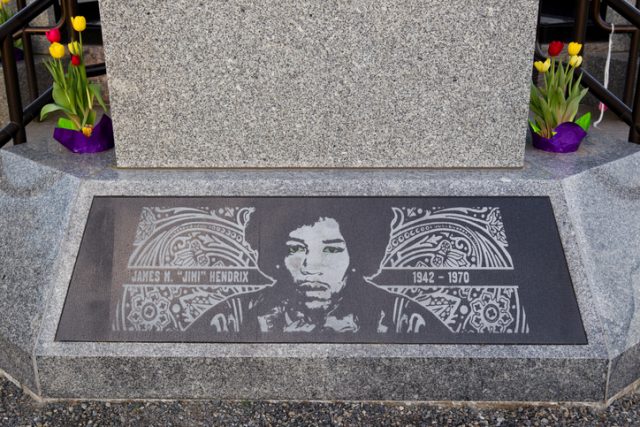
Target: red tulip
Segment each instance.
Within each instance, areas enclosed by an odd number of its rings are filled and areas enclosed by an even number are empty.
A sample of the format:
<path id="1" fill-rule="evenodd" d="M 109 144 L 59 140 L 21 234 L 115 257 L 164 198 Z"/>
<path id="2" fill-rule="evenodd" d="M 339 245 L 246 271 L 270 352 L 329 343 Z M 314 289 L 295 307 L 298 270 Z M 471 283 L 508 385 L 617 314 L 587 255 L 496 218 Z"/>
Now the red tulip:
<path id="1" fill-rule="evenodd" d="M 563 43 L 559 41 L 552 41 L 549 45 L 548 49 L 548 53 L 550 57 L 554 57 L 559 55 L 562 51 L 564 47 Z"/>
<path id="2" fill-rule="evenodd" d="M 75 66 L 77 66 L 81 65 L 81 61 L 80 57 L 76 55 L 72 55 L 71 58 L 71 64 Z"/>
<path id="3" fill-rule="evenodd" d="M 53 43 L 60 42 L 61 38 L 61 36 L 60 31 L 56 28 L 55 28 L 46 32 L 46 38 L 50 41 L 48 42 Z"/>

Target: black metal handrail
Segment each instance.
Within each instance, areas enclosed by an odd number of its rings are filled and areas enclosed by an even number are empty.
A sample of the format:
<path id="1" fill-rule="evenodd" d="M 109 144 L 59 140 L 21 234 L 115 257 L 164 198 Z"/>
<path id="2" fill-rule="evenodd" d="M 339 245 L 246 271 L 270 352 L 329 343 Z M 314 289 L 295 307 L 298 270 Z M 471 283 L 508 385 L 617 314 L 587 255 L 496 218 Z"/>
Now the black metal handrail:
<path id="1" fill-rule="evenodd" d="M 25 24 L 30 22 L 52 6 L 55 0 L 37 0 L 25 6 L 19 10 L 8 20 L 0 26 L 0 40 L 3 40 L 9 36 L 11 36 L 25 28 Z"/>
<path id="2" fill-rule="evenodd" d="M 2 55 L 2 63 L 9 113 L 10 123 L 0 129 L 0 148 L 13 139 L 15 145 L 26 142 L 25 126 L 38 116 L 43 106 L 52 101 L 52 87 L 46 89 L 42 94 L 38 94 L 37 79 L 31 42 L 31 35 L 43 35 L 49 28 L 30 26 L 31 22 L 50 7 L 59 5 L 57 0 L 36 0 L 26 6 L 25 0 L 17 0 L 18 11 L 0 27 L 0 43 Z M 25 68 L 31 101 L 23 110 L 17 67 L 13 49 L 14 40 L 19 38 L 23 40 Z M 60 0 L 60 6 L 62 13 L 61 20 L 53 27 L 66 30 L 69 39 L 74 39 L 74 34 L 70 25 L 70 17 L 75 16 L 77 8 L 77 0 Z M 106 74 L 105 64 L 97 64 L 87 67 L 87 75 L 91 77 Z"/>
<path id="3" fill-rule="evenodd" d="M 636 7 L 625 0 L 607 0 L 607 5 L 628 21 L 631 25 L 623 25 L 619 28 L 616 27 L 616 32 L 632 33 L 625 83 L 625 89 L 622 101 L 605 87 L 587 71 L 581 68 L 575 76 L 582 75 L 582 83 L 587 87 L 593 95 L 626 123 L 630 126 L 629 141 L 640 144 L 640 82 L 637 65 L 640 42 L 640 0 L 636 0 Z M 586 25 L 589 15 L 589 0 L 577 0 L 574 39 L 582 44 L 586 39 Z M 600 15 L 601 0 L 592 0 L 592 14 L 596 25 L 605 30 L 611 31 L 611 25 L 605 22 Z M 537 55 L 541 54 L 538 50 Z"/>

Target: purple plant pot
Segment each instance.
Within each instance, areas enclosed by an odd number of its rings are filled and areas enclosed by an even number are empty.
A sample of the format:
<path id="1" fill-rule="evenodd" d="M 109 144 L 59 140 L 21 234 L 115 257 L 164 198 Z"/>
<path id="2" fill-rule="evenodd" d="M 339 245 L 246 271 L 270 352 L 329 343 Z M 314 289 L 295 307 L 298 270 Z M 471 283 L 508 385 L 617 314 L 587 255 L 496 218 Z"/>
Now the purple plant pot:
<path id="1" fill-rule="evenodd" d="M 69 150 L 75 153 L 95 153 L 105 151 L 114 147 L 114 140 L 112 122 L 109 116 L 103 115 L 100 121 L 94 128 L 91 137 L 87 137 L 80 131 L 59 128 L 55 128 L 54 133 L 54 138 Z"/>
<path id="2" fill-rule="evenodd" d="M 557 126 L 553 131 L 557 133 L 551 138 L 544 138 L 531 129 L 532 139 L 533 146 L 539 149 L 550 152 L 559 153 L 566 153 L 575 152 L 579 147 L 581 142 L 587 134 L 580 126 L 572 122 L 566 122 Z"/>

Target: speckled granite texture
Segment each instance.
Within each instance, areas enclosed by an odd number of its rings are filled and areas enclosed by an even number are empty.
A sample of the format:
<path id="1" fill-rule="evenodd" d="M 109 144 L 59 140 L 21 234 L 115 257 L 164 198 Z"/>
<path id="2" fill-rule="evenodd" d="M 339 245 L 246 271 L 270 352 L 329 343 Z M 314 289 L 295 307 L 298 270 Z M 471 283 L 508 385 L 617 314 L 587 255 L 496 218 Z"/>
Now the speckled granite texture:
<path id="1" fill-rule="evenodd" d="M 50 398 L 161 398 L 310 399 L 489 400 L 573 401 L 604 402 L 638 377 L 640 327 L 637 322 L 638 310 L 637 249 L 640 245 L 636 215 L 640 208 L 637 178 L 631 177 L 640 165 L 640 146 L 590 137 L 576 154 L 560 156 L 528 149 L 523 170 L 286 171 L 125 170 L 114 168 L 114 153 L 74 157 L 55 144 L 34 142 L 2 151 L 3 173 L 0 177 L 0 206 L 14 213 L 1 216 L 0 247 L 8 260 L 2 264 L 2 290 L 7 297 L 0 301 L 0 367 L 42 396 Z M 91 202 L 95 195 L 191 195 L 195 196 L 280 195 L 323 195 L 548 196 L 552 203 L 587 337 L 588 345 L 491 345 L 240 344 L 58 343 L 54 338 Z"/>
<path id="2" fill-rule="evenodd" d="M 5 150 L 0 151 L 0 296 L 0 366 L 14 375 L 30 387 L 36 387 L 32 356 L 41 321 L 47 294 L 51 284 L 50 275 L 58 256 L 58 251 L 67 219 L 78 184 L 78 180 L 63 172 L 45 167 L 38 163 Z"/>
<path id="3" fill-rule="evenodd" d="M 571 215 L 576 225 L 578 242 L 585 258 L 592 261 L 585 264 L 592 282 L 593 295 L 608 336 L 609 355 L 616 358 L 613 369 L 616 374 L 612 380 L 611 387 L 621 388 L 627 385 L 631 377 L 638 378 L 640 371 L 639 355 L 640 335 L 640 220 L 638 216 L 640 209 L 640 177 L 637 172 L 640 168 L 640 156 L 635 155 L 616 161 L 613 165 L 595 168 L 566 180 L 565 187 Z M 627 350 L 636 357 L 624 354 Z"/>
<path id="4" fill-rule="evenodd" d="M 538 0 L 431 0 L 277 1 L 210 1 L 176 0 L 171 2 L 102 0 L 100 5 L 119 167 L 351 167 L 522 167 Z"/>

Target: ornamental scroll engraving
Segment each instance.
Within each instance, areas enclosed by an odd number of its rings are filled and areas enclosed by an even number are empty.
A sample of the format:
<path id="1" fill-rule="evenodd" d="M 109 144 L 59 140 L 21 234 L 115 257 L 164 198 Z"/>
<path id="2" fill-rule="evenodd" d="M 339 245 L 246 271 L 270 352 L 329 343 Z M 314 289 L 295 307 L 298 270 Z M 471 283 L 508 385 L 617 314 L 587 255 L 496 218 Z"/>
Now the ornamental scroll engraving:
<path id="1" fill-rule="evenodd" d="M 420 208 L 392 208 L 394 215 L 386 253 L 381 265 L 381 269 L 411 269 L 420 268 L 437 269 L 442 268 L 465 269 L 513 269 L 513 262 L 507 249 L 508 245 L 500 210 L 496 208 L 454 208 L 435 210 L 424 210 Z"/>
<path id="2" fill-rule="evenodd" d="M 508 250 L 508 243 L 500 210 L 494 207 L 472 208 L 423 209 L 419 208 L 393 208 L 394 217 L 384 258 L 376 275 L 366 278 L 367 282 L 397 297 L 394 303 L 393 322 L 397 330 L 405 330 L 419 333 L 425 322 L 419 308 L 427 309 L 453 333 L 529 333 L 524 310 L 521 305 L 517 286 L 496 286 L 489 283 L 469 285 L 469 272 L 475 270 L 514 270 L 513 262 Z M 449 283 L 445 286 L 436 285 L 447 279 Z"/>
<path id="3" fill-rule="evenodd" d="M 123 285 L 123 297 L 117 308 L 118 316 L 113 326 L 113 330 L 136 331 L 184 331 L 203 315 L 215 307 L 225 305 L 227 314 L 217 317 L 213 326 L 218 330 L 239 332 L 244 319 L 243 312 L 252 308 L 252 300 L 241 300 L 239 296 L 248 296 L 274 285 L 274 280 L 262 272 L 258 266 L 258 255 L 245 239 L 246 227 L 254 208 L 223 208 L 217 209 L 169 208 L 143 208 L 135 237 L 134 249 L 127 263 L 131 281 Z"/>

